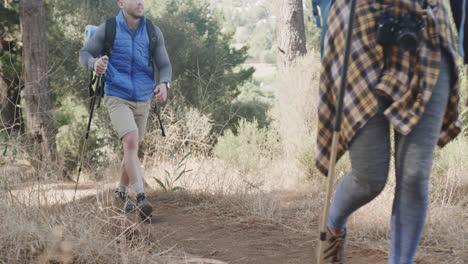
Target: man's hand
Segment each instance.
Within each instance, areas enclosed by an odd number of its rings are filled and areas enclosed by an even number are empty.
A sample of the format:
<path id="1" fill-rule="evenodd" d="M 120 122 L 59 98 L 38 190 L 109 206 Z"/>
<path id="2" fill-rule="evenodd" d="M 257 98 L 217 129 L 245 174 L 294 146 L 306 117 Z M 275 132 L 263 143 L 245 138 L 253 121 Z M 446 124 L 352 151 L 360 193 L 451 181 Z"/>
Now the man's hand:
<path id="1" fill-rule="evenodd" d="M 95 67 L 95 72 L 99 75 L 103 75 L 107 69 L 108 60 L 109 60 L 108 56 L 104 56 L 100 58 L 95 62 L 94 69 Z"/>
<path id="2" fill-rule="evenodd" d="M 167 87 L 165 83 L 160 83 L 162 84 L 157 85 L 154 91 L 155 95 L 156 93 L 156 97 L 155 99 L 157 103 L 162 103 L 166 101 L 167 97 Z"/>

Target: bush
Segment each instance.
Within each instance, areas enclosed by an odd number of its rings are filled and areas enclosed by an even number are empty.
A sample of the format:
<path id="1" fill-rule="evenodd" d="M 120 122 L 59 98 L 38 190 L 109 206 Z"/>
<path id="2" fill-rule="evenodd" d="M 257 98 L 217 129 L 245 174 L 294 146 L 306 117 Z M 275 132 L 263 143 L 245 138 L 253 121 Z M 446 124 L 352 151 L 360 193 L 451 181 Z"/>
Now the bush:
<path id="1" fill-rule="evenodd" d="M 225 131 L 224 135 L 218 138 L 218 142 L 214 148 L 214 156 L 231 164 L 238 169 L 241 175 L 247 175 L 253 172 L 260 171 L 271 165 L 271 163 L 278 155 L 280 151 L 279 139 L 278 134 L 274 130 L 266 128 L 259 128 L 257 121 L 255 119 L 251 122 L 241 119 L 237 127 L 237 134 L 235 134 L 229 129 Z"/>
<path id="2" fill-rule="evenodd" d="M 207 154 L 211 148 L 213 139 L 210 133 L 213 128 L 213 122 L 210 115 L 200 113 L 196 108 L 186 107 L 178 107 L 170 102 L 161 112 L 161 117 L 166 134 L 166 138 L 162 136 L 158 119 L 154 111 L 150 112 L 150 116 L 148 122 L 147 132 L 143 143 L 142 150 L 145 156 L 155 158 L 171 158 L 170 153 L 180 154 L 184 154 L 190 151 L 196 154 Z"/>
<path id="3" fill-rule="evenodd" d="M 233 107 L 235 115 L 231 121 L 231 122 L 236 124 L 240 123 L 240 119 L 244 119 L 249 122 L 257 122 L 258 126 L 262 128 L 268 127 L 271 121 L 267 113 L 270 108 L 270 104 L 256 99 L 245 101 L 240 101 L 233 104 Z M 237 126 L 235 126 L 231 129 L 236 133 L 237 131 Z"/>
<path id="4" fill-rule="evenodd" d="M 70 173 L 77 167 L 86 135 L 86 131 L 89 118 L 89 109 L 73 96 L 68 96 L 61 101 L 59 106 L 54 112 L 54 118 L 56 122 L 57 132 L 56 139 L 57 145 L 57 149 L 64 163 L 64 167 L 65 173 Z M 83 168 L 92 171 L 92 177 L 96 179 L 101 179 L 104 171 L 109 167 L 109 165 L 119 158 L 121 145 L 117 135 L 112 126 L 106 107 L 102 101 L 101 108 L 95 108 L 88 139 L 83 160 Z M 89 99 L 84 102 L 89 103 Z"/>
<path id="5" fill-rule="evenodd" d="M 207 1 L 203 0 L 196 1 L 171 1 L 168 6 L 167 13 L 160 18 L 153 19 L 164 34 L 167 49 L 172 63 L 174 79 L 171 90 L 169 95 L 181 105 L 189 105 L 196 108 L 203 114 L 209 114 L 216 124 L 222 125 L 219 128 L 223 128 L 230 118 L 223 114 L 225 106 L 231 104 L 239 93 L 239 86 L 251 77 L 254 71 L 252 67 L 245 69 L 238 67 L 248 58 L 247 47 L 238 49 L 230 46 L 233 36 L 233 32 L 222 32 L 221 16 L 217 11 L 212 9 Z M 221 132 L 216 126 L 213 132 Z"/>

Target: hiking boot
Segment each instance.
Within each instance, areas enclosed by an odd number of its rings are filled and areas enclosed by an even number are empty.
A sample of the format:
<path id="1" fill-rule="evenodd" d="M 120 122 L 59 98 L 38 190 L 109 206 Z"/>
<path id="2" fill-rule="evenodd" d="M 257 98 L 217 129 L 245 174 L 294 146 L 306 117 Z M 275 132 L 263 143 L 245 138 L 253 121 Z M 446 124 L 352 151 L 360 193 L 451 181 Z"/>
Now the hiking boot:
<path id="1" fill-rule="evenodd" d="M 140 216 L 142 220 L 146 220 L 146 219 L 151 217 L 152 210 L 152 206 L 147 197 L 145 193 L 141 193 L 137 195 L 137 208 L 138 206 Z"/>
<path id="2" fill-rule="evenodd" d="M 136 209 L 136 207 L 132 200 L 129 198 L 128 193 L 124 192 L 122 192 L 117 189 L 116 191 L 115 189 L 115 195 L 116 199 L 120 201 L 122 205 L 123 211 L 126 213 L 128 213 Z"/>
<path id="3" fill-rule="evenodd" d="M 346 234 L 346 229 L 340 232 L 341 231 L 332 231 L 329 227 L 328 229 L 328 240 L 326 241 L 324 253 L 324 263 L 335 263 L 344 264 L 344 249 Z"/>

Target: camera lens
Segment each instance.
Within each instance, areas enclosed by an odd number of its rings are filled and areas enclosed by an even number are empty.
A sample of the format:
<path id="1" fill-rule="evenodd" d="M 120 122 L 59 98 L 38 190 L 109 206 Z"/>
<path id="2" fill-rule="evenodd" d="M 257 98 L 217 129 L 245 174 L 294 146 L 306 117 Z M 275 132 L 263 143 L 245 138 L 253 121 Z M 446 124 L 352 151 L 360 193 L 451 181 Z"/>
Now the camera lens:
<path id="1" fill-rule="evenodd" d="M 414 14 L 408 14 L 402 16 L 399 22 L 400 27 L 396 34 L 396 42 L 400 48 L 403 52 L 410 51 L 415 51 L 418 47 L 421 30 L 423 29 L 424 24 L 424 20 L 420 17 Z"/>
<path id="2" fill-rule="evenodd" d="M 403 29 L 398 32 L 396 41 L 398 45 L 403 52 L 410 51 L 415 51 L 418 46 L 418 34 L 411 30 L 409 30 L 405 28 L 406 29 Z"/>

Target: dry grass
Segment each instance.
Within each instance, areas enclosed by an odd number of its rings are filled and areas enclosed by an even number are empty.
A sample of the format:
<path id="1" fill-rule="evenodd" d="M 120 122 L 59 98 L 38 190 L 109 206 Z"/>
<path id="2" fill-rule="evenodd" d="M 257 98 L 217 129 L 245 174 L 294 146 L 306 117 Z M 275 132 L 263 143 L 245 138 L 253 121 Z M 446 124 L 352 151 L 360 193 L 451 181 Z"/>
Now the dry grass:
<path id="1" fill-rule="evenodd" d="M 324 199 L 325 179 L 314 170 L 311 157 L 314 157 L 317 97 L 317 84 L 319 67 L 316 56 L 308 56 L 299 61 L 296 67 L 275 82 L 278 102 L 271 113 L 275 120 L 274 127 L 281 137 L 283 155 L 268 155 L 268 166 L 257 169 L 246 170 L 226 160 L 203 156 L 204 150 L 187 159 L 187 168 L 192 170 L 176 183 L 187 190 L 178 197 L 193 202 L 203 196 L 203 202 L 199 206 L 215 207 L 217 211 L 252 217 L 268 222 L 279 224 L 296 232 L 316 233 Z M 78 203 L 68 203 L 58 206 L 49 203 L 69 198 L 58 196 L 52 197 L 46 192 L 47 186 L 41 186 L 42 197 L 37 193 L 38 185 L 32 185 L 29 192 L 22 192 L 24 196 L 15 200 L 13 196 L 20 197 L 10 187 L 18 184 L 14 175 L 27 175 L 20 169 L 15 169 L 16 164 L 10 164 L 0 170 L 3 190 L 0 205 L 0 263 L 47 263 L 51 260 L 64 263 L 173 263 L 185 254 L 159 242 L 147 233 L 144 225 L 120 215 L 117 208 L 110 203 L 110 192 L 100 190 L 95 198 L 81 198 Z M 436 154 L 431 182 L 430 207 L 422 240 L 417 257 L 434 263 L 464 263 L 468 257 L 468 194 L 468 138 L 460 137 Z M 349 243 L 354 246 L 387 251 L 391 208 L 395 183 L 392 174 L 385 189 L 379 197 L 355 213 L 349 220 Z M 190 115 L 183 117 L 182 128 L 177 127 L 176 114 L 167 113 L 173 119 L 167 128 L 175 138 L 164 139 L 172 148 L 182 149 L 178 156 L 189 152 L 191 144 L 199 144 L 198 149 L 207 147 L 205 133 L 199 138 L 194 137 L 191 126 L 202 132 L 211 126 L 209 118 L 202 117 L 203 122 L 190 122 Z M 151 177 L 165 175 L 164 170 L 173 171 L 176 164 L 158 155 L 144 157 L 145 179 L 154 190 L 160 188 Z M 349 160 L 346 156 L 338 165 L 338 174 L 342 176 L 350 169 Z M 160 137 L 149 133 L 147 137 L 154 138 L 147 148 L 160 145 Z M 132 231 L 138 231 L 140 239 L 127 240 Z M 198 121 L 201 117 L 198 113 L 193 113 Z M 34 177 L 37 172 L 28 172 Z M 200 262 L 209 260 L 192 259 Z M 161 133 L 156 129 L 152 133 Z M 50 170 L 45 174 L 53 174 Z"/>
<path id="2" fill-rule="evenodd" d="M 144 239 L 127 239 L 132 232 L 141 228 L 140 223 L 134 224 L 119 213 L 117 208 L 108 203 L 110 193 L 104 192 L 95 199 L 86 198 L 76 203 L 71 203 L 61 206 L 31 206 L 5 194 L 0 205 L 0 262 L 7 263 L 51 263 L 48 261 L 55 261 L 61 263 L 140 263 L 144 261 L 151 263 L 158 263 L 158 258 L 153 258 L 151 252 L 157 252 L 163 250 L 147 243 Z"/>
<path id="3" fill-rule="evenodd" d="M 126 230 L 140 230 L 144 227 L 117 214 L 117 209 L 109 203 L 109 193 L 103 192 L 95 198 L 83 198 L 76 204 L 71 203 L 61 206 L 49 206 L 43 199 L 40 208 L 35 201 L 37 193 L 31 190 L 29 200 L 12 200 L 9 194 L 5 194 L 0 205 L 0 262 L 10 263 L 14 258 L 19 263 L 41 262 L 46 259 L 54 259 L 63 263 L 71 259 L 75 263 L 139 263 L 144 260 L 153 263 L 171 263 L 184 253 L 172 251 L 168 254 L 157 255 L 171 248 L 159 243 L 149 236 L 142 240 L 129 241 L 125 238 Z M 267 222 L 276 223 L 297 232 L 315 233 L 323 205 L 325 181 L 323 178 L 307 179 L 306 174 L 291 162 L 276 160 L 266 169 L 251 175 L 241 175 L 238 169 L 224 161 L 212 158 L 193 157 L 188 160 L 187 168 L 194 170 L 185 176 L 180 183 L 188 191 L 178 196 L 178 200 L 196 201 L 201 194 L 205 197 L 199 206 L 215 207 L 219 213 L 226 213 L 257 218 Z M 418 256 L 424 259 L 432 259 L 434 263 L 463 263 L 467 256 L 467 245 L 463 240 L 468 234 L 466 226 L 467 210 L 466 194 L 461 191 L 466 185 L 450 185 L 454 179 L 450 178 L 448 187 L 453 186 L 453 190 L 444 195 L 438 191 L 451 189 L 432 187 L 430 211 Z M 387 251 L 390 214 L 394 183 L 392 179 L 382 194 L 374 201 L 357 212 L 350 220 L 350 245 Z M 170 169 L 173 164 L 167 160 L 156 165 L 146 164 L 145 177 L 152 188 L 159 188 L 150 177 L 154 175 L 161 175 L 165 169 Z M 253 186 L 245 181 L 246 177 L 261 181 L 261 185 Z M 435 175 L 432 182 L 432 186 L 439 186 L 439 182 L 444 176 Z M 459 166 L 459 172 L 466 171 L 467 167 Z M 455 231 L 459 239 L 453 239 Z M 31 186 L 35 191 L 38 186 Z"/>
<path id="4" fill-rule="evenodd" d="M 319 61 L 311 57 L 305 57 L 297 60 L 295 67 L 291 68 L 288 72 L 281 74 L 274 84 L 276 93 L 275 92 L 276 102 L 272 114 L 276 122 L 275 127 L 281 135 L 285 153 L 289 157 L 299 157 L 304 150 L 304 145 L 312 145 L 316 128 L 317 91 L 317 86 L 319 77 L 320 65 Z"/>

